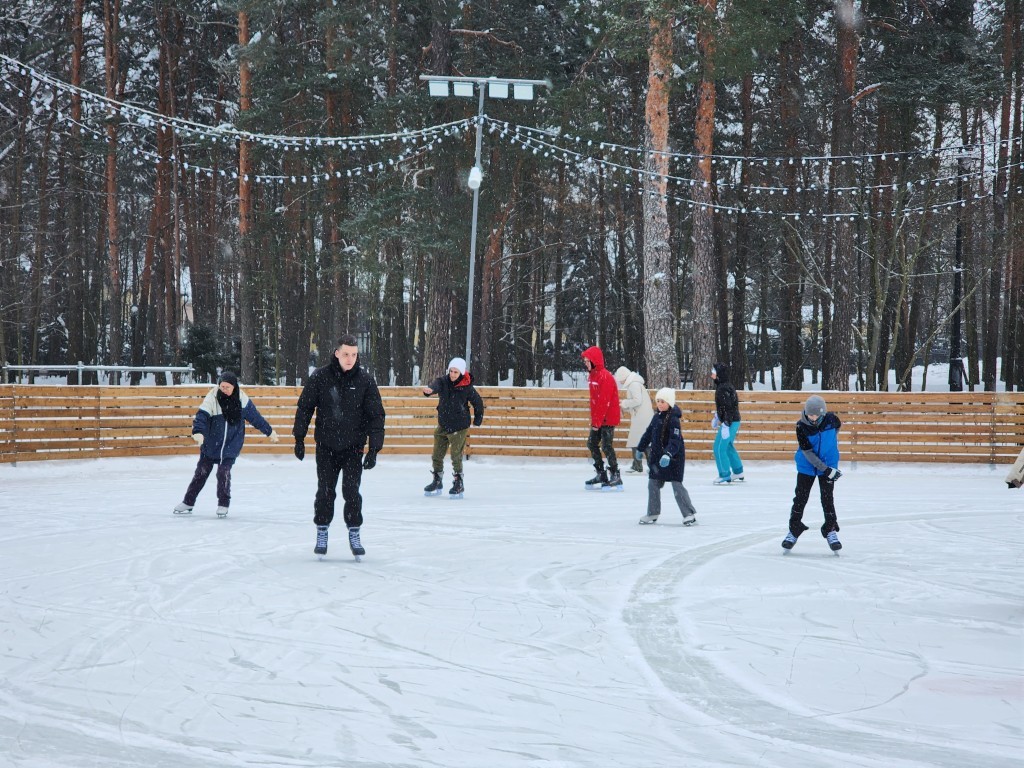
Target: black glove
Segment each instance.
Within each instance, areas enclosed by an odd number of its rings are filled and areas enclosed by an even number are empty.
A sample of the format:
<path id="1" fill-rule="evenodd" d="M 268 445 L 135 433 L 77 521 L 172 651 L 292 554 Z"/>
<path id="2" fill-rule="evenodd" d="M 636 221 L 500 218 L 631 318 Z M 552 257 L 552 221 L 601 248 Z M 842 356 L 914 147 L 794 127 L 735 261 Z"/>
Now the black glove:
<path id="1" fill-rule="evenodd" d="M 362 465 L 364 469 L 369 470 L 373 469 L 376 464 L 377 451 L 369 451 L 365 456 Z"/>
<path id="2" fill-rule="evenodd" d="M 827 482 L 833 483 L 837 480 L 842 476 L 842 472 L 839 469 L 828 467 L 823 476 Z"/>
<path id="3" fill-rule="evenodd" d="M 296 440 L 294 447 L 294 454 L 297 459 L 301 461 L 304 459 L 305 451 L 304 440 Z"/>

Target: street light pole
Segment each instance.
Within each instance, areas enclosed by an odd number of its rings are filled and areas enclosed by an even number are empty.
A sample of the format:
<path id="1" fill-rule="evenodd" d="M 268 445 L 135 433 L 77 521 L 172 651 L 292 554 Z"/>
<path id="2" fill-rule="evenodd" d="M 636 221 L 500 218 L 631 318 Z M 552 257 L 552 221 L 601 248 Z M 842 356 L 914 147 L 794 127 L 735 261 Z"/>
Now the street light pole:
<path id="1" fill-rule="evenodd" d="M 420 80 L 428 82 L 428 92 L 433 97 L 471 97 L 475 94 L 478 98 L 478 109 L 476 121 L 475 150 L 474 165 L 468 176 L 467 185 L 473 192 L 467 295 L 467 310 L 465 359 L 468 367 L 471 360 L 472 343 L 476 243 L 478 226 L 479 192 L 483 177 L 481 162 L 485 96 L 501 99 L 513 98 L 519 101 L 533 101 L 535 87 L 544 86 L 551 89 L 551 81 L 488 77 L 464 77 L 429 75 L 420 75 Z"/>
<path id="2" fill-rule="evenodd" d="M 478 111 L 475 141 L 475 157 L 474 166 L 470 173 L 468 184 L 473 191 L 471 228 L 467 293 L 467 312 L 465 358 L 468 371 L 470 363 L 472 352 L 473 311 L 475 279 L 475 261 L 478 220 L 479 196 L 482 177 L 481 159 L 482 141 L 482 127 L 484 115 L 485 89 L 478 86 Z"/>

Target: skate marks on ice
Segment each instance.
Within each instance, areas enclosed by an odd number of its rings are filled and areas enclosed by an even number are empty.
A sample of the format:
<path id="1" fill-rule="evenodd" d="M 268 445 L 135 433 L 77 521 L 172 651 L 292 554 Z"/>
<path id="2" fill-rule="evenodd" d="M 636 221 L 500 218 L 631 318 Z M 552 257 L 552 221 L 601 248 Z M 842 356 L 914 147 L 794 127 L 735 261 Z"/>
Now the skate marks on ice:
<path id="1" fill-rule="evenodd" d="M 1024 535 L 1008 541 L 1005 514 L 978 512 L 968 516 L 960 512 L 898 515 L 842 523 L 853 546 L 836 559 L 813 527 L 796 546 L 818 545 L 804 557 L 778 558 L 778 534 L 740 537 L 707 545 L 670 559 L 639 580 L 622 614 L 654 677 L 686 716 L 705 723 L 696 733 L 715 740 L 714 751 L 723 757 L 720 735 L 730 734 L 750 765 L 828 768 L 838 765 L 1003 768 L 1016 767 L 1023 742 L 1020 718 L 1024 697 L 1020 674 L 1020 566 L 1016 554 L 1024 544 Z M 900 568 L 901 554 L 913 546 L 913 569 Z M 955 565 L 960 558 L 971 559 L 971 568 L 959 573 Z M 751 560 L 764 560 L 760 568 L 748 567 Z"/>

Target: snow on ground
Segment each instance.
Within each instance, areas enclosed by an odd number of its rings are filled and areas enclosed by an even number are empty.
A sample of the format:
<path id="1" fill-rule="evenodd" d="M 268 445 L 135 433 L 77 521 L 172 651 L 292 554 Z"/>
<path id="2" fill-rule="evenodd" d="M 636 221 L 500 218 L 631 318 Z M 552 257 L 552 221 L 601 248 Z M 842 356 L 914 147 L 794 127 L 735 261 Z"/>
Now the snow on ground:
<path id="1" fill-rule="evenodd" d="M 285 766 L 476 768 L 876 767 L 881 768 L 1019 766 L 1024 749 L 1024 492 L 1006 489 L 1003 466 L 847 465 L 836 490 L 844 550 L 834 558 L 817 532 L 821 509 L 813 497 L 805 519 L 813 526 L 788 557 L 781 550 L 794 480 L 793 464 L 748 463 L 746 487 L 713 488 L 711 465 L 691 462 L 686 475 L 700 525 L 684 529 L 667 489 L 658 525 L 637 526 L 646 504 L 646 479 L 627 475 L 624 494 L 583 491 L 591 469 L 584 460 L 469 460 L 465 501 L 422 497 L 429 459 L 385 455 L 364 477 L 366 558 L 353 563 L 338 519 L 327 560 L 312 556 L 315 462 L 244 454 L 235 469 L 232 514 L 219 521 L 212 480 L 191 518 L 171 517 L 195 463 L 187 457 L 0 465 L 0 765 L 22 768 Z"/>

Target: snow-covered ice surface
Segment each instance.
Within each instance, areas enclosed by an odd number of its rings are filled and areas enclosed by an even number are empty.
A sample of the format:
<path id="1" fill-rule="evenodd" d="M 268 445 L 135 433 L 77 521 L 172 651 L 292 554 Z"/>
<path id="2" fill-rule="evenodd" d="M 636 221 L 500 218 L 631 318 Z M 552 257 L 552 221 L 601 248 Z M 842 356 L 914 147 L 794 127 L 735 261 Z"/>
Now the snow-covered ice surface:
<path id="1" fill-rule="evenodd" d="M 1024 748 L 1024 491 L 1008 491 L 1001 466 L 846 465 L 836 490 L 844 550 L 834 558 L 818 533 L 820 510 L 815 493 L 804 518 L 812 527 L 787 557 L 781 549 L 794 482 L 793 464 L 749 462 L 745 487 L 715 488 L 709 463 L 689 463 L 686 476 L 700 524 L 684 529 L 667 488 L 658 525 L 637 526 L 646 504 L 646 478 L 625 476 L 625 493 L 585 492 L 582 483 L 593 471 L 584 460 L 473 459 L 467 463 L 465 501 L 422 497 L 430 460 L 382 455 L 377 469 L 364 474 L 366 558 L 357 565 L 348 552 L 340 512 L 326 561 L 312 555 L 315 462 L 244 454 L 235 468 L 231 515 L 218 520 L 212 479 L 190 519 L 171 516 L 195 465 L 191 457 L 0 465 L 0 765 L 50 768 L 260 766 L 519 768 L 821 767 L 1020 766 Z"/>

